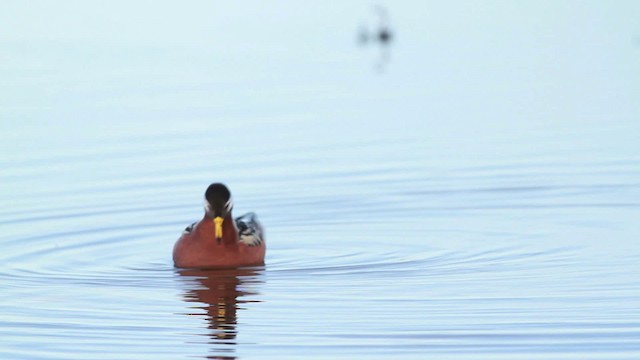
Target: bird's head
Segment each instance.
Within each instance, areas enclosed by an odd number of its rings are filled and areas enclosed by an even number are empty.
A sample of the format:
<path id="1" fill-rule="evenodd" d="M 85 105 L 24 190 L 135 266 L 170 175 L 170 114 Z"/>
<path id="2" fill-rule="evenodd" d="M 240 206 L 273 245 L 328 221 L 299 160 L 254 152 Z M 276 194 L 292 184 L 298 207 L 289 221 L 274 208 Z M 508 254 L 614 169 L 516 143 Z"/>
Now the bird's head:
<path id="1" fill-rule="evenodd" d="M 222 225 L 224 221 L 231 213 L 233 207 L 233 203 L 231 199 L 231 193 L 225 185 L 221 183 L 212 183 L 207 189 L 205 193 L 205 210 L 208 216 L 212 217 L 214 224 L 216 241 L 217 240 L 219 244 L 223 237 L 222 229 Z"/>

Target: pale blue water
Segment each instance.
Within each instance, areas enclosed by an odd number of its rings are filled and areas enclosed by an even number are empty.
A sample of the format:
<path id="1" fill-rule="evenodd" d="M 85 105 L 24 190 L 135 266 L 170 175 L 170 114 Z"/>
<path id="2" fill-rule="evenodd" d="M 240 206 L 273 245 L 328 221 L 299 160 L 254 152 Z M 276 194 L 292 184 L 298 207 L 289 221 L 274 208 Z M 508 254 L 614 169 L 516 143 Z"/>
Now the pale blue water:
<path id="1" fill-rule="evenodd" d="M 376 43 L 357 44 L 358 28 L 373 31 L 378 21 L 371 3 L 359 0 L 340 5 L 314 1 L 300 8 L 289 2 L 227 4 L 218 2 L 1 2 L 0 9 L 0 358 L 5 359 L 369 358 L 508 359 L 639 359 L 640 351 L 640 49 L 637 45 L 639 5 L 635 2 L 442 2 L 396 2 L 387 5 L 394 40 L 386 47 Z M 233 191 L 237 213 L 256 211 L 266 227 L 268 246 L 266 267 L 231 271 L 178 271 L 171 264 L 171 248 L 184 227 L 201 216 L 204 189 L 212 181 L 224 181 Z"/>

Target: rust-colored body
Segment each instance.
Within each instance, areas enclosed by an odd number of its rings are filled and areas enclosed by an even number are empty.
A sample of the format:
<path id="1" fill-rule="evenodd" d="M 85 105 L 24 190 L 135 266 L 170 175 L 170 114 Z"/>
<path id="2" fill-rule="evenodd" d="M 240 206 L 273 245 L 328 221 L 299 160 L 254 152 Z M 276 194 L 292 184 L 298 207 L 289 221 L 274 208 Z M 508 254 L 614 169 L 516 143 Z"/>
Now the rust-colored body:
<path id="1" fill-rule="evenodd" d="M 223 229 L 223 235 L 221 241 L 216 240 L 213 218 L 207 214 L 197 223 L 190 232 L 184 232 L 175 245 L 173 251 L 173 259 L 176 267 L 185 268 L 225 268 L 249 266 L 263 265 L 266 251 L 266 244 L 264 240 L 258 245 L 250 246 L 238 240 L 238 231 L 230 211 L 225 217 L 222 225 Z"/>

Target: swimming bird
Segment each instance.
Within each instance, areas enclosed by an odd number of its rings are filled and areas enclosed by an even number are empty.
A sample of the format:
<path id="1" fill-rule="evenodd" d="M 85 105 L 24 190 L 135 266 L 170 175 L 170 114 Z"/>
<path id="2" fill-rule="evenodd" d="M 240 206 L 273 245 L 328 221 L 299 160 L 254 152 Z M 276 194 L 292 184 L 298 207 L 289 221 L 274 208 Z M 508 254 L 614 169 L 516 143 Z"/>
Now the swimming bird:
<path id="1" fill-rule="evenodd" d="M 266 251 L 266 246 L 263 229 L 254 213 L 248 213 L 235 219 L 232 215 L 233 203 L 229 189 L 223 183 L 212 183 L 205 192 L 205 210 L 203 218 L 199 221 L 187 226 L 173 247 L 173 260 L 176 267 L 185 268 L 224 268 L 263 265 Z"/>

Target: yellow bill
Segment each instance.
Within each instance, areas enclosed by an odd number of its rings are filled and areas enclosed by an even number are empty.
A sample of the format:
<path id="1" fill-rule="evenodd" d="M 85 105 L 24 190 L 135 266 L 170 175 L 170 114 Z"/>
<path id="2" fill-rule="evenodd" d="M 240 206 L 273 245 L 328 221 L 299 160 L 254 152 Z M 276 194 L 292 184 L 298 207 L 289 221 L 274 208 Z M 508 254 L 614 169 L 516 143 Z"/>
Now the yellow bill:
<path id="1" fill-rule="evenodd" d="M 213 219 L 215 230 L 215 237 L 220 243 L 220 239 L 221 241 L 223 235 L 222 226 L 224 220 L 222 217 L 218 216 Z"/>

